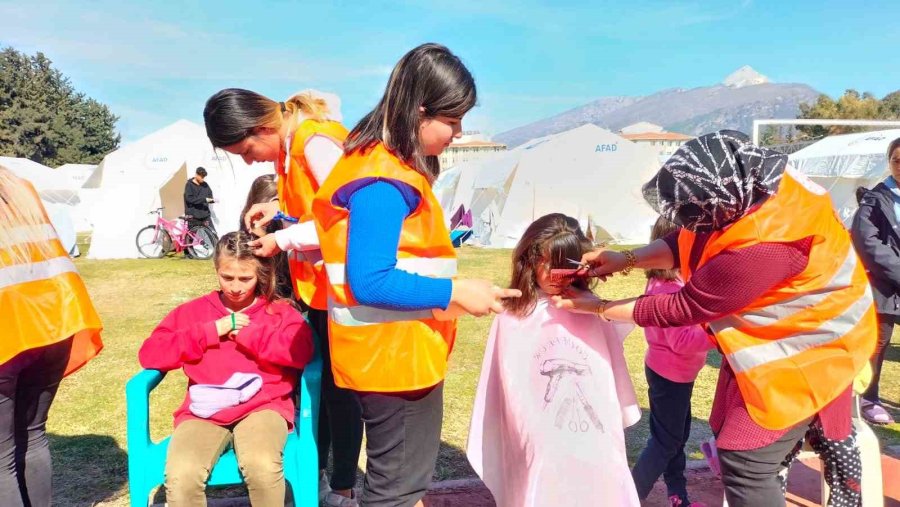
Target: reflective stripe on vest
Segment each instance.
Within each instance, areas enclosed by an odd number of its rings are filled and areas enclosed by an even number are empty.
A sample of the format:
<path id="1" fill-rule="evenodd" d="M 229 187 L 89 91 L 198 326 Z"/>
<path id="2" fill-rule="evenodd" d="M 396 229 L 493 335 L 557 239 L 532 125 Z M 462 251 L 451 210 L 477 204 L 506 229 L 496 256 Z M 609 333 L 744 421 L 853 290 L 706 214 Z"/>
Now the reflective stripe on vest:
<path id="1" fill-rule="evenodd" d="M 69 257 L 56 257 L 44 261 L 25 264 L 19 264 L 0 268 L 0 290 L 15 285 L 39 281 L 49 279 L 61 274 L 71 272 L 77 272 L 75 265 Z"/>
<path id="2" fill-rule="evenodd" d="M 818 330 L 802 333 L 797 333 L 778 340 L 748 347 L 727 355 L 728 361 L 735 373 L 741 373 L 768 363 L 793 357 L 809 349 L 831 343 L 841 338 L 852 330 L 860 321 L 872 305 L 872 295 L 871 288 L 867 286 L 862 296 L 843 313 L 828 321 L 823 322 Z M 714 332 L 719 333 L 728 332 L 732 327 L 718 328 L 720 322 L 728 319 L 721 319 L 710 324 Z M 769 323 L 775 323 L 777 319 L 771 319 Z"/>
<path id="3" fill-rule="evenodd" d="M 343 305 L 329 298 L 328 303 L 329 315 L 335 323 L 346 326 L 362 326 L 392 322 L 427 319 L 434 318 L 431 310 L 406 311 L 385 309 L 362 305 Z M 457 274 L 457 260 L 453 258 L 401 258 L 397 260 L 396 269 L 413 274 L 438 278 L 451 278 Z M 329 282 L 333 285 L 346 285 L 346 265 L 341 263 L 327 263 L 325 267 Z"/>
<path id="4" fill-rule="evenodd" d="M 394 322 L 426 319 L 434 317 L 431 310 L 406 311 L 384 309 L 363 305 L 349 306 L 341 305 L 329 298 L 328 303 L 329 317 L 337 324 L 352 327 L 364 326 Z"/>
<path id="5" fill-rule="evenodd" d="M 420 258 L 398 258 L 395 268 L 413 274 L 438 278 L 451 278 L 457 274 L 457 258 Z M 346 285 L 346 271 L 345 264 L 341 263 L 326 263 L 325 267 L 329 282 L 333 285 Z"/>

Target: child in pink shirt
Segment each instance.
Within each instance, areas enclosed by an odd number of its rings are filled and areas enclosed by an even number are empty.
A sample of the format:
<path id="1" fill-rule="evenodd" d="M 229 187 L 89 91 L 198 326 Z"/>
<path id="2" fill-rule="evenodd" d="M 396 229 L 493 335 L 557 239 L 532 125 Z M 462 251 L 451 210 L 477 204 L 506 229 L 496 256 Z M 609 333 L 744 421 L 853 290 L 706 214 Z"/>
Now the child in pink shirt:
<path id="1" fill-rule="evenodd" d="M 645 359 L 645 371 L 649 388 L 650 420 L 650 438 L 632 470 L 632 474 L 639 497 L 645 500 L 660 475 L 663 475 L 668 491 L 669 503 L 672 507 L 694 505 L 689 502 L 684 474 L 686 459 L 684 448 L 690 434 L 691 416 L 690 400 L 695 379 L 705 363 L 707 351 L 714 347 L 705 330 L 699 326 L 665 328 L 649 327 L 644 329 L 648 347 Z M 674 293 L 680 290 L 683 285 L 677 270 L 647 270 L 647 295 Z M 650 241 L 663 237 L 676 230 L 676 226 L 660 217 L 653 228 Z"/>
<path id="2" fill-rule="evenodd" d="M 175 412 L 175 428 L 168 449 L 165 473 L 167 505 L 205 505 L 205 483 L 214 464 L 229 445 L 233 445 L 253 505 L 283 505 L 285 492 L 282 451 L 294 418 L 294 404 L 299 374 L 313 354 L 311 331 L 302 316 L 287 300 L 275 300 L 275 274 L 271 259 L 256 258 L 246 244 L 254 237 L 245 232 L 233 232 L 222 237 L 216 246 L 215 265 L 220 289 L 180 305 L 168 314 L 142 345 L 138 357 L 143 368 L 167 371 L 182 368 L 188 379 L 189 390 L 184 402 Z"/>

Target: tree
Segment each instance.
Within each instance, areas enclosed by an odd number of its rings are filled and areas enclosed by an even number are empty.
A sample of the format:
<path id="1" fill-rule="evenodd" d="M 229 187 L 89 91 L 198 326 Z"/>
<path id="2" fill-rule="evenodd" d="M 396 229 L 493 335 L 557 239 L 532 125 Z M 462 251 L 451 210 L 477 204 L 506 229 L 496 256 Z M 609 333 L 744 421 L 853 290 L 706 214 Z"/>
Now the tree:
<path id="1" fill-rule="evenodd" d="M 861 94 L 857 91 L 849 88 L 836 102 L 825 94 L 820 95 L 814 104 L 801 103 L 799 107 L 800 111 L 798 118 L 807 119 L 900 119 L 900 90 L 889 94 L 881 100 L 868 92 Z M 834 126 L 825 126 L 813 125 L 811 126 L 798 126 L 797 129 L 803 138 L 810 139 L 817 139 L 823 136 L 864 131 L 866 127 Z"/>
<path id="2" fill-rule="evenodd" d="M 99 163 L 104 155 L 118 147 L 121 137 L 115 131 L 115 123 L 118 119 L 107 106 L 76 91 L 68 78 L 52 66 L 52 62 L 39 51 L 34 57 L 21 53 L 12 48 L 5 48 L 0 53 L 0 155 L 28 158 L 52 167 L 66 163 Z"/>

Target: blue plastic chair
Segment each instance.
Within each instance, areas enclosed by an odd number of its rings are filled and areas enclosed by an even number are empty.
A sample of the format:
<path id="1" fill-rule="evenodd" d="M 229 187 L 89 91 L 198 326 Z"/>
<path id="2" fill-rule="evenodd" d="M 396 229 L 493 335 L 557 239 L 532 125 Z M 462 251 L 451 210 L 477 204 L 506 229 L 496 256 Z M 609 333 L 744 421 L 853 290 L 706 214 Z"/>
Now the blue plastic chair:
<path id="1" fill-rule="evenodd" d="M 147 507 L 150 503 L 152 490 L 164 483 L 164 470 L 170 436 L 159 442 L 153 442 L 150 437 L 149 424 L 149 394 L 161 381 L 166 374 L 156 370 L 143 370 L 133 377 L 126 385 L 127 418 L 128 477 L 132 507 Z M 299 388 L 299 401 L 295 417 L 295 425 L 286 442 L 284 453 L 284 475 L 293 492 L 294 506 L 317 507 L 319 470 L 316 440 L 320 401 L 322 361 L 317 347 L 315 358 L 304 368 Z M 229 448 L 219 459 L 210 475 L 208 486 L 240 485 L 244 482 L 239 470 L 234 450 Z"/>

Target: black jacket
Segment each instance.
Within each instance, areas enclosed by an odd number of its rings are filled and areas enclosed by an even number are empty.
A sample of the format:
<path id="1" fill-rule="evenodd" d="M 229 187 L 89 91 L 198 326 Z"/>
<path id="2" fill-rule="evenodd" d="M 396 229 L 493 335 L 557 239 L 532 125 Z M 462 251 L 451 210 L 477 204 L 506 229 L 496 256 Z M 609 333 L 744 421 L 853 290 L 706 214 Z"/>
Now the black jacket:
<path id="1" fill-rule="evenodd" d="M 190 215 L 199 220 L 207 220 L 210 216 L 209 204 L 205 199 L 213 197 L 211 189 L 205 181 L 198 185 L 194 182 L 193 177 L 186 182 L 184 193 L 184 206 L 186 215 Z"/>
<path id="2" fill-rule="evenodd" d="M 890 190 L 882 182 L 870 190 L 859 189 L 857 193 L 859 208 L 854 216 L 851 231 L 854 246 L 868 272 L 878 313 L 882 313 L 896 315 L 900 314 L 900 231 L 894 210 L 893 198 Z"/>

